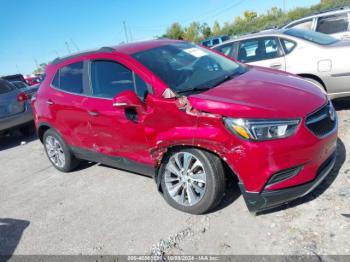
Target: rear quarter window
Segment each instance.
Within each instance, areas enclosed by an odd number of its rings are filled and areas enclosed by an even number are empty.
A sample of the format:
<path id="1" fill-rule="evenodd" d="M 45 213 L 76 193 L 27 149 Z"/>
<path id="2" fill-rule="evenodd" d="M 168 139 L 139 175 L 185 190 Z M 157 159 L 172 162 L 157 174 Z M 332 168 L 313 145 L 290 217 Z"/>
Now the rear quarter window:
<path id="1" fill-rule="evenodd" d="M 282 45 L 286 55 L 287 54 L 288 54 L 292 52 L 296 46 L 296 43 L 294 41 L 283 38 L 279 39 L 281 40 Z"/>
<path id="2" fill-rule="evenodd" d="M 83 93 L 83 62 L 78 62 L 63 67 L 59 69 L 56 73 L 54 78 L 52 82 L 52 86 L 56 88 L 67 92 L 80 94 Z"/>
<path id="3" fill-rule="evenodd" d="M 316 31 L 319 32 L 327 34 L 331 34 L 348 31 L 349 24 L 349 20 L 347 12 L 342 14 L 327 16 L 318 18 Z"/>
<path id="4" fill-rule="evenodd" d="M 16 89 L 13 85 L 8 82 L 4 80 L 0 80 L 0 94 L 3 94 L 8 93 Z"/>

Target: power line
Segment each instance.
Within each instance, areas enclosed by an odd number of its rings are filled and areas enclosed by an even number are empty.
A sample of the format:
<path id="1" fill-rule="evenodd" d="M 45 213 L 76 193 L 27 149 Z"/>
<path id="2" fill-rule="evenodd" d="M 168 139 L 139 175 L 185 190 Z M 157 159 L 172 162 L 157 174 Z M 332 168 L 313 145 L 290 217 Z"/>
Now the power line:
<path id="1" fill-rule="evenodd" d="M 71 50 L 69 46 L 69 43 L 66 41 L 65 43 L 68 53 L 71 53 Z"/>
<path id="2" fill-rule="evenodd" d="M 218 12 L 217 12 L 213 15 L 208 16 L 202 19 L 203 22 L 204 19 L 208 19 L 208 18 L 210 19 L 218 16 L 228 11 L 229 11 L 234 8 L 240 5 L 244 2 L 244 0 L 240 0 L 242 1 L 239 1 L 233 5 L 232 5 L 229 7 L 225 8 L 225 9 Z"/>
<path id="3" fill-rule="evenodd" d="M 201 15 L 210 13 L 210 15 L 203 16 L 199 19 L 189 19 L 181 21 L 178 22 L 181 24 L 186 24 L 191 22 L 194 21 L 202 22 L 202 21 L 216 17 L 240 5 L 245 1 L 243 0 L 241 0 L 233 4 L 230 1 L 230 4 L 218 9 L 214 12 L 211 10 L 201 14 Z M 136 30 L 140 31 L 142 28 L 143 32 L 145 30 L 154 31 L 167 28 L 170 25 L 160 25 L 156 26 L 134 26 L 132 27 L 137 29 Z"/>
<path id="4" fill-rule="evenodd" d="M 70 38 L 71 43 L 73 44 L 77 51 L 81 51 L 80 50 L 75 42 L 75 40 L 74 42 L 72 38 Z"/>

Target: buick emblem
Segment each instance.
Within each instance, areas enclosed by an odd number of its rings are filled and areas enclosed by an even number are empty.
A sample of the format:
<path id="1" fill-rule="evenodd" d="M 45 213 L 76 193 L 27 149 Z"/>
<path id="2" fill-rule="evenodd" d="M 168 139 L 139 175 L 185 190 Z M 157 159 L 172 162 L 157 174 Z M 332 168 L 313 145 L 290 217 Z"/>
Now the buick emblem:
<path id="1" fill-rule="evenodd" d="M 332 106 L 331 108 L 330 106 L 329 111 L 328 113 L 331 120 L 331 121 L 335 121 L 336 117 L 334 108 Z"/>

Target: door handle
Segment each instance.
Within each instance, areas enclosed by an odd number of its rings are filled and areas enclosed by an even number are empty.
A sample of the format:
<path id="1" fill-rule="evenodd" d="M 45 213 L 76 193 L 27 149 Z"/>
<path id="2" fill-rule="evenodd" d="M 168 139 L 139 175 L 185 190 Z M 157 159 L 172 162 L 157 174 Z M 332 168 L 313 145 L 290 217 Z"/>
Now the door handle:
<path id="1" fill-rule="evenodd" d="M 113 103 L 113 106 L 116 107 L 123 107 L 127 106 L 127 103 L 121 102 L 117 102 Z"/>
<path id="2" fill-rule="evenodd" d="M 53 105 L 55 103 L 53 101 L 49 99 L 48 101 L 47 99 L 46 103 L 49 105 Z"/>
<path id="3" fill-rule="evenodd" d="M 95 111 L 90 111 L 89 109 L 88 113 L 90 116 L 94 116 L 95 117 L 99 116 L 99 113 Z"/>
<path id="4" fill-rule="evenodd" d="M 282 67 L 282 64 L 278 62 L 276 63 L 274 63 L 270 64 L 270 67 L 273 68 L 278 68 Z"/>

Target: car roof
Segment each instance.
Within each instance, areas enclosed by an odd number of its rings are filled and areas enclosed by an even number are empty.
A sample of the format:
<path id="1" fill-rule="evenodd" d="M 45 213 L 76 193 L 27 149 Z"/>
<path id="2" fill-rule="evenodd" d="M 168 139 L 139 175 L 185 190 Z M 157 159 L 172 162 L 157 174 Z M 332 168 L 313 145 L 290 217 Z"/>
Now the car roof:
<path id="1" fill-rule="evenodd" d="M 217 36 L 213 36 L 202 40 L 199 42 L 204 42 L 209 41 L 215 39 L 226 37 L 228 35 L 219 35 Z"/>
<path id="2" fill-rule="evenodd" d="M 99 53 L 103 52 L 106 53 L 111 53 L 115 52 L 122 53 L 127 55 L 131 55 L 136 53 L 139 52 L 158 47 L 171 44 L 178 43 L 187 42 L 185 41 L 179 40 L 163 39 L 159 39 L 157 40 L 153 40 L 136 42 L 124 44 L 113 46 L 107 46 L 96 49 L 89 50 L 75 53 L 63 57 L 59 57 L 55 59 L 50 63 L 53 64 L 58 64 L 64 61 L 70 60 L 70 59 L 78 57 L 85 55 Z"/>
<path id="3" fill-rule="evenodd" d="M 310 19 L 311 18 L 316 18 L 324 16 L 332 15 L 340 13 L 345 13 L 350 11 L 350 7 L 346 6 L 347 7 L 342 7 L 329 10 L 326 10 L 309 14 L 302 17 L 298 19 L 293 20 L 284 25 L 283 28 L 284 28 L 289 25 L 294 23 L 297 22 Z"/>
<path id="4" fill-rule="evenodd" d="M 327 10 L 316 12 L 305 16 L 299 19 L 301 19 L 313 17 L 317 17 L 322 16 L 335 14 L 339 13 L 348 12 L 350 9 L 349 7 L 342 7 L 338 8 Z M 297 21 L 296 19 L 295 21 Z"/>
<path id="5" fill-rule="evenodd" d="M 224 42 L 214 46 L 213 48 L 224 45 L 228 43 L 232 43 L 234 42 L 257 37 L 267 36 L 276 35 L 276 36 L 279 35 L 283 34 L 286 31 L 290 29 L 270 29 L 268 30 L 264 30 L 259 32 L 253 33 L 248 34 L 237 37 L 233 39 L 228 40 Z"/>

